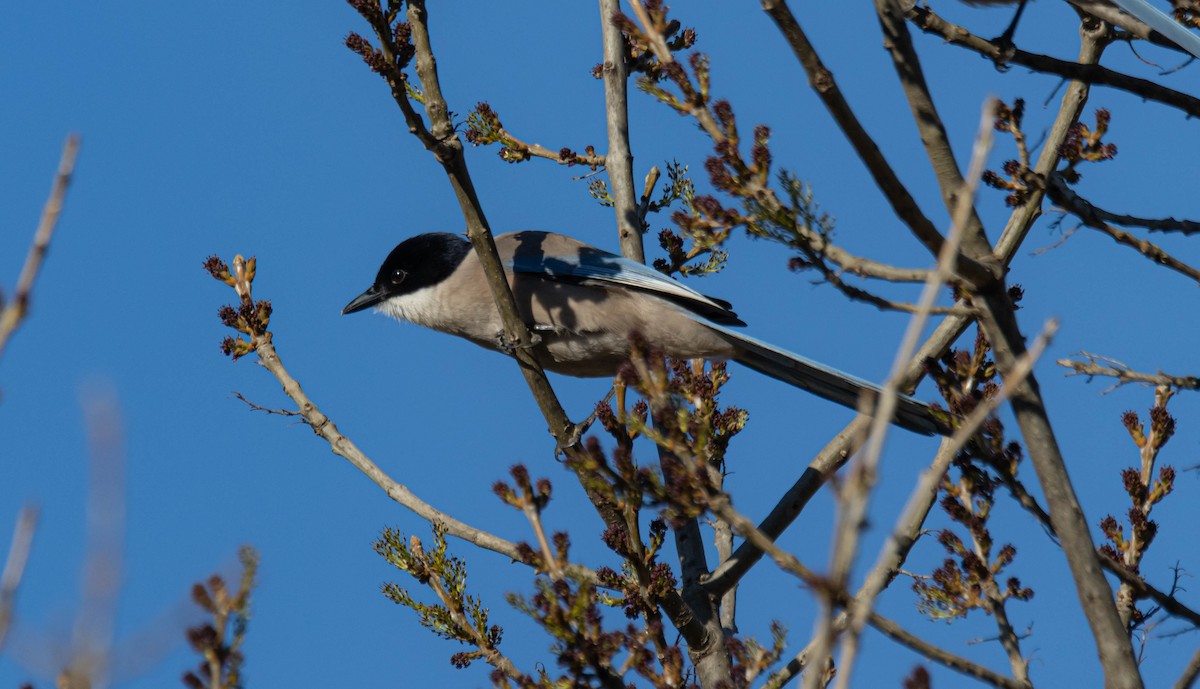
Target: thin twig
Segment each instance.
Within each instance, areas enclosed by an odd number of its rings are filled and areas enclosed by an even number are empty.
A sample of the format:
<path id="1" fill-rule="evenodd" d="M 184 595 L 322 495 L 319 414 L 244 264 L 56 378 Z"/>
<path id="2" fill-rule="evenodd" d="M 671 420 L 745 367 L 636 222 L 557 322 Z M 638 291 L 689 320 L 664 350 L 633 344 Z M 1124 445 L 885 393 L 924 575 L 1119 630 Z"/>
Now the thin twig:
<path id="1" fill-rule="evenodd" d="M 1186 236 L 1200 233 L 1200 222 L 1185 219 L 1181 220 L 1173 218 L 1147 218 L 1111 212 L 1097 206 L 1081 196 L 1068 185 L 1061 175 L 1056 173 L 1047 177 L 1048 195 L 1054 203 L 1084 220 L 1088 225 L 1112 223 L 1128 227 L 1141 227 L 1153 232 L 1178 233 Z"/>
<path id="2" fill-rule="evenodd" d="M 38 275 L 59 219 L 76 160 L 79 144 L 79 136 L 72 134 L 66 139 L 57 172 L 53 182 L 50 195 L 45 205 L 12 297 L 5 303 L 0 299 L 0 357 L 2 357 L 8 341 L 26 316 L 34 283 Z"/>
<path id="3" fill-rule="evenodd" d="M 1005 689 L 1028 689 L 1028 685 L 990 670 L 925 641 L 901 628 L 894 622 L 872 612 L 868 622 L 876 629 L 896 641 L 912 649 L 922 656 L 947 667 L 997 687 Z"/>
<path id="4" fill-rule="evenodd" d="M 1079 356 L 1086 358 L 1087 362 L 1063 358 L 1056 361 L 1058 365 L 1071 369 L 1065 376 L 1085 375 L 1091 378 L 1097 376 L 1111 377 L 1118 380 L 1113 386 L 1105 390 L 1103 395 L 1122 385 L 1133 383 L 1158 386 L 1164 385 L 1179 389 L 1200 390 L 1200 376 L 1178 376 L 1161 372 L 1154 374 L 1136 371 L 1120 361 L 1081 350 Z"/>
<path id="5" fill-rule="evenodd" d="M 594 169 L 606 167 L 606 157 L 602 155 L 585 153 L 579 153 L 566 149 L 553 150 L 539 144 L 527 142 L 517 137 L 504 127 L 495 127 L 495 132 L 498 138 L 512 151 L 528 154 L 530 156 L 550 160 L 559 164 L 568 166 L 579 165 L 584 165 Z M 563 151 L 570 151 L 569 155 L 564 155 Z"/>
<path id="6" fill-rule="evenodd" d="M 1115 216 L 1094 206 L 1080 197 L 1068 187 L 1060 175 L 1051 175 L 1046 179 L 1047 194 L 1054 202 L 1080 218 L 1083 225 L 1107 235 L 1118 243 L 1131 248 L 1156 263 L 1176 271 L 1200 283 L 1200 270 L 1188 265 L 1177 259 L 1155 244 L 1109 224 L 1106 219 L 1130 216 Z M 1189 235 L 1197 229 L 1185 229 L 1181 227 L 1179 231 Z M 1189 221 L 1181 221 L 1191 227 L 1197 224 Z M 1170 219 L 1172 223 L 1181 223 Z"/>
<path id="7" fill-rule="evenodd" d="M 14 617 L 15 598 L 25 571 L 37 525 L 38 509 L 31 505 L 26 505 L 19 511 L 9 550 L 0 579 L 0 649 L 3 649 L 6 638 Z"/>
<path id="8" fill-rule="evenodd" d="M 1200 649 L 1198 649 L 1191 658 L 1184 671 L 1173 686 L 1173 689 L 1190 689 L 1194 685 L 1197 678 L 1200 674 Z"/>
<path id="9" fill-rule="evenodd" d="M 240 392 L 234 391 L 233 395 L 253 410 L 263 412 L 269 414 L 291 417 L 299 417 L 304 418 L 300 412 L 291 410 L 267 408 L 259 405 L 249 400 Z"/>
<path id="10" fill-rule="evenodd" d="M 347 460 L 394 500 L 430 523 L 440 522 L 444 524 L 448 533 L 485 549 L 499 553 L 516 561 L 523 561 L 516 544 L 460 521 L 420 499 L 405 486 L 394 480 L 360 450 L 352 440 L 340 433 L 334 422 L 318 408 L 284 366 L 272 342 L 260 338 L 257 342 L 258 363 L 268 370 L 282 384 L 284 393 L 296 403 L 300 413 L 315 433 L 327 442 L 333 452 Z"/>

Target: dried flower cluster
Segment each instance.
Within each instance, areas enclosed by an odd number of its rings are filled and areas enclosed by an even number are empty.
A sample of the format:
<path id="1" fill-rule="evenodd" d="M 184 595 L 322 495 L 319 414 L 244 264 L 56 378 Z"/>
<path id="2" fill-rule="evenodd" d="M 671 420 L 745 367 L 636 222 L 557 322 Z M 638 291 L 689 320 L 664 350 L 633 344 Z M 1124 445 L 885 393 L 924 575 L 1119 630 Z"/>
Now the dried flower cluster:
<path id="1" fill-rule="evenodd" d="M 1004 442 L 1004 426 L 996 417 L 988 419 L 974 439 L 957 456 L 942 483 L 940 505 L 947 516 L 964 530 L 966 539 L 947 528 L 938 534 L 938 542 L 950 556 L 926 579 L 918 579 L 913 585 L 921 611 L 936 619 L 951 619 L 964 616 L 972 609 L 982 609 L 995 617 L 1008 599 L 1027 600 L 1034 594 L 1015 577 L 1003 578 L 1004 570 L 1013 562 L 1017 550 L 1010 543 L 996 547 L 988 524 L 998 487 L 1006 487 L 1019 499 L 1029 496 L 1016 476 L 1023 452 L 1016 442 Z M 927 368 L 946 400 L 953 416 L 969 415 L 979 403 L 998 394 L 1000 390 L 994 364 L 988 356 L 990 348 L 983 336 L 977 336 L 973 351 L 953 350 L 936 362 L 927 362 Z"/>
<path id="2" fill-rule="evenodd" d="M 1169 386 L 1161 385 L 1156 389 L 1154 406 L 1149 409 L 1150 427 L 1148 431 L 1138 414 L 1131 410 L 1124 412 L 1121 420 L 1139 452 L 1141 462 L 1139 467 L 1129 467 L 1120 472 L 1123 486 L 1131 504 L 1127 512 L 1128 530 L 1111 514 L 1105 516 L 1099 525 L 1108 542 L 1099 547 L 1101 554 L 1134 574 L 1140 576 L 1140 563 L 1158 533 L 1158 523 L 1150 517 L 1153 508 L 1173 491 L 1176 474 L 1175 469 L 1168 465 L 1158 466 L 1157 476 L 1155 470 L 1158 454 L 1176 432 L 1176 419 L 1165 409 L 1173 393 Z M 1131 630 L 1143 624 L 1149 614 L 1137 607 L 1133 589 L 1123 584 L 1118 593 L 1118 609 L 1125 623 Z"/>
<path id="3" fill-rule="evenodd" d="M 232 272 L 227 264 L 214 255 L 204 261 L 204 268 L 214 278 L 234 288 L 239 297 L 238 306 L 224 305 L 218 310 L 218 316 L 224 325 L 248 336 L 248 341 L 239 337 L 225 337 L 221 344 L 221 351 L 234 360 L 255 351 L 261 342 L 269 342 L 272 336 L 268 330 L 273 305 L 267 300 L 254 301 L 251 292 L 252 284 L 256 274 L 256 258 L 244 259 L 240 254 L 234 259 Z"/>
<path id="4" fill-rule="evenodd" d="M 984 172 L 982 179 L 985 184 L 994 188 L 1009 192 L 1005 203 L 1011 207 L 1020 206 L 1028 200 L 1033 189 L 1044 187 L 1044 181 L 1037 178 L 1033 171 L 1022 125 L 1025 105 L 1023 99 L 1017 99 L 1011 107 L 1001 102 L 997 105 L 995 125 L 996 130 L 1012 134 L 1018 149 L 1018 159 L 1007 160 L 1002 167 L 1003 175 L 991 170 Z M 1102 140 L 1107 133 L 1111 119 L 1110 111 L 1102 108 L 1095 112 L 1095 126 L 1090 128 L 1081 122 L 1072 123 L 1066 139 L 1057 150 L 1066 165 L 1054 173 L 1070 184 L 1076 184 L 1081 178 L 1078 165 L 1085 162 L 1102 162 L 1113 159 L 1117 152 L 1116 144 Z"/>
<path id="5" fill-rule="evenodd" d="M 225 579 L 215 574 L 205 583 L 195 583 L 192 592 L 192 600 L 210 616 L 210 621 L 187 630 L 188 643 L 202 659 L 196 670 L 187 672 L 182 677 L 183 684 L 192 689 L 239 689 L 243 688 L 242 669 L 244 659 L 242 649 L 250 614 L 250 594 L 254 586 L 259 560 L 257 552 L 247 546 L 238 551 L 242 572 L 237 591 L 231 593 Z"/>

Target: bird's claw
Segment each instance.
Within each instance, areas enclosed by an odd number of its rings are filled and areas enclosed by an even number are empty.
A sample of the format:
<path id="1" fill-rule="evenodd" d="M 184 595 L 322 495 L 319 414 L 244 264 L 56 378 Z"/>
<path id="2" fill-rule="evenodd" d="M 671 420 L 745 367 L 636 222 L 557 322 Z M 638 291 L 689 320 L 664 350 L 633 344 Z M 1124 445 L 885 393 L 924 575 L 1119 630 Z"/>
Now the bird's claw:
<path id="1" fill-rule="evenodd" d="M 518 349 L 527 349 L 535 347 L 541 343 L 541 337 L 536 333 L 530 333 L 530 342 L 525 344 L 511 337 L 503 331 L 499 331 L 494 338 L 495 344 L 498 350 L 509 355 L 513 355 Z"/>
<path id="2" fill-rule="evenodd" d="M 557 458 L 560 454 L 564 454 L 567 449 L 578 444 L 582 437 L 597 419 L 600 412 L 600 406 L 609 402 L 616 391 L 615 388 L 610 390 L 589 416 L 581 422 L 568 427 L 568 432 L 565 438 L 556 442 L 554 456 Z"/>
<path id="3" fill-rule="evenodd" d="M 554 452 L 554 456 L 556 459 L 561 455 L 565 455 L 568 449 L 577 445 L 595 420 L 597 415 L 593 414 L 583 421 L 568 427 L 566 435 L 561 439 L 556 441 Z"/>
<path id="4" fill-rule="evenodd" d="M 998 52 L 996 56 L 992 60 L 998 72 L 1007 72 L 1011 67 L 1010 62 L 1015 55 L 1017 49 L 1012 40 L 1011 35 L 1006 33 L 991 40 L 991 44 L 997 48 Z"/>

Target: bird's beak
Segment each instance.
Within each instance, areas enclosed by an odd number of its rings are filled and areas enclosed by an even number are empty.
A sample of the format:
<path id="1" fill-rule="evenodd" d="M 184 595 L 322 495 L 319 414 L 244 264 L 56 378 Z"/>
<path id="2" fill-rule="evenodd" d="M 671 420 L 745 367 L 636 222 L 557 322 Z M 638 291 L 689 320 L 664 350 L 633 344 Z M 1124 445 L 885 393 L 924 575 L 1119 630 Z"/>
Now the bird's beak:
<path id="1" fill-rule="evenodd" d="M 366 291 L 353 299 L 350 303 L 346 305 L 342 311 L 343 315 L 354 313 L 376 305 L 385 299 L 382 291 L 373 286 Z"/>

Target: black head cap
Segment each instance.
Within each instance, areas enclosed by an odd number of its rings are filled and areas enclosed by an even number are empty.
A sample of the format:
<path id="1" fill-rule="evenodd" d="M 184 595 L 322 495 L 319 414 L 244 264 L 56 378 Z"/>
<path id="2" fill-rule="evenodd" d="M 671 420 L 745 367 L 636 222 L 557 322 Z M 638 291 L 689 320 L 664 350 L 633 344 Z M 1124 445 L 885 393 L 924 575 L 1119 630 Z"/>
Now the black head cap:
<path id="1" fill-rule="evenodd" d="M 376 305 L 389 298 L 410 293 L 439 283 L 451 275 L 471 251 L 471 244 L 460 235 L 449 233 L 428 233 L 411 237 L 395 247 L 384 261 L 372 286 L 349 303 L 343 310 L 343 314 L 353 313 Z"/>

